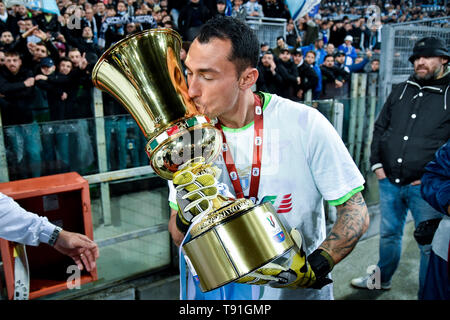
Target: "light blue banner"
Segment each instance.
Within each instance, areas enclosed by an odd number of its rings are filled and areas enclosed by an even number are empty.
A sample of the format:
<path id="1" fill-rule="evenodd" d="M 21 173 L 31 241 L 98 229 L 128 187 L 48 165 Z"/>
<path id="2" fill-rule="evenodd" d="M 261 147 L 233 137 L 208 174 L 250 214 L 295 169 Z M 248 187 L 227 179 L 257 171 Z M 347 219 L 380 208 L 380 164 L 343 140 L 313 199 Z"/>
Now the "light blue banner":
<path id="1" fill-rule="evenodd" d="M 37 0 L 33 1 L 30 1 L 28 5 L 25 5 L 29 8 L 35 10 L 39 10 L 46 13 L 50 13 L 60 15 L 60 12 L 55 0 Z"/>
<path id="2" fill-rule="evenodd" d="M 306 15 L 314 7 L 320 3 L 320 0 L 286 0 L 286 3 L 290 12 L 291 16 L 294 21 Z"/>
<path id="3" fill-rule="evenodd" d="M 14 5 L 23 5 L 27 8 L 32 10 L 36 10 L 44 12 L 49 13 L 60 15 L 60 12 L 56 2 L 56 0 L 5 0 L 3 1 L 8 8 Z"/>

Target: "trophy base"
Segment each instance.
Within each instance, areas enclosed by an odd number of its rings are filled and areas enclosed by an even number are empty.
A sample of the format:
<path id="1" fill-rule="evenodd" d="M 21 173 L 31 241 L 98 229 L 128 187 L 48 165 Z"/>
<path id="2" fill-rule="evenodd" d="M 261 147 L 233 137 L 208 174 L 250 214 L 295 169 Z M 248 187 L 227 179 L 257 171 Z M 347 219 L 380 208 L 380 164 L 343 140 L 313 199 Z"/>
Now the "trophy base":
<path id="1" fill-rule="evenodd" d="M 237 212 L 221 221 L 207 230 L 190 239 L 183 247 L 184 252 L 187 257 L 189 267 L 194 275 L 198 275 L 202 292 L 213 290 L 234 281 L 258 269 L 268 263 L 282 256 L 295 247 L 292 238 L 279 219 L 275 210 L 269 201 Z"/>

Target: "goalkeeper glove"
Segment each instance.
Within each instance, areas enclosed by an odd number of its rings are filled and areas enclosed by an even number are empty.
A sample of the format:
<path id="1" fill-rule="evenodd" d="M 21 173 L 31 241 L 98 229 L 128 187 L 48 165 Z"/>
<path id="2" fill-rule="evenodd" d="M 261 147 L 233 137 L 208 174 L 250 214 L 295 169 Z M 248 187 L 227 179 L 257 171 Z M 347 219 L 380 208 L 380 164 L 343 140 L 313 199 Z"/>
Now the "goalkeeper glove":
<path id="1" fill-rule="evenodd" d="M 302 238 L 300 234 L 296 229 L 292 229 L 290 233 L 298 249 L 294 251 L 292 256 L 284 266 L 273 262 L 265 265 L 261 268 L 237 280 L 236 282 L 257 285 L 269 285 L 278 288 L 312 288 L 319 289 L 333 281 L 326 277 L 334 265 L 332 258 L 324 250 L 320 249 L 313 252 L 307 259 L 302 246 Z"/>
<path id="2" fill-rule="evenodd" d="M 204 164 L 197 162 L 189 163 L 185 168 L 184 168 L 175 173 L 173 178 L 173 182 L 177 190 L 177 194 L 178 212 L 176 221 L 178 229 L 183 232 L 186 232 L 194 217 L 201 213 L 212 209 L 212 199 L 216 198 L 218 193 L 216 176 L 217 177 L 221 174 L 219 169 L 208 164 Z"/>

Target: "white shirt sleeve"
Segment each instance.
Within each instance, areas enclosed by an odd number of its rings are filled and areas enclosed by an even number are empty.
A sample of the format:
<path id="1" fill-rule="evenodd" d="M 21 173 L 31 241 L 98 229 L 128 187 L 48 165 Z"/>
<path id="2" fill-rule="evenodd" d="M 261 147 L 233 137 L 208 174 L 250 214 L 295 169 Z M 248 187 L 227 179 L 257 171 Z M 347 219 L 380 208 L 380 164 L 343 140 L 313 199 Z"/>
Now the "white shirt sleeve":
<path id="1" fill-rule="evenodd" d="M 170 207 L 175 210 L 178 210 L 178 206 L 176 196 L 176 190 L 173 184 L 172 180 L 168 180 L 169 192 L 169 199 L 168 197 L 169 205 Z"/>
<path id="2" fill-rule="evenodd" d="M 318 112 L 311 112 L 311 126 L 309 130 L 308 140 L 305 144 L 311 168 L 316 185 L 320 192 L 327 201 L 339 199 L 354 189 L 364 185 L 365 181 L 363 177 L 348 151 L 348 150 L 336 131 L 328 120 L 321 114 Z"/>
<path id="3" fill-rule="evenodd" d="M 1 193 L 0 194 L 0 237 L 10 241 L 18 242 L 23 244 L 37 246 L 42 242 L 47 243 L 56 226 L 48 221 L 47 217 L 42 217 L 27 211 L 11 198 Z"/>

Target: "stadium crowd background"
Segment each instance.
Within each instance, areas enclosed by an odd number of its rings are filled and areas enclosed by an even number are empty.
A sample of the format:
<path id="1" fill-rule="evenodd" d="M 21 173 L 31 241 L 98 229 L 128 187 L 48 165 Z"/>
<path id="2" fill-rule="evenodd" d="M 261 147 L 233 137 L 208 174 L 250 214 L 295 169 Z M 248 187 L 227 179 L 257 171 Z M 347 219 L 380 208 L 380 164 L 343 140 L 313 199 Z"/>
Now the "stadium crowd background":
<path id="1" fill-rule="evenodd" d="M 183 38 L 182 62 L 192 41 L 202 24 L 215 15 L 229 15 L 245 20 L 247 16 L 282 18 L 287 20 L 287 36 L 277 39 L 277 46 L 272 48 L 266 43 L 261 43 L 260 78 L 257 84 L 258 89 L 303 102 L 307 91 L 311 90 L 313 99 L 336 97 L 336 89 L 347 88 L 338 92 L 340 96 L 347 96 L 351 72 L 378 72 L 382 25 L 450 16 L 450 5 L 445 2 L 391 0 L 321 1 L 318 11 L 300 18 L 294 23 L 284 0 L 118 0 L 95 1 L 91 0 L 57 0 L 60 15 L 28 9 L 19 2 L 0 0 L 0 97 L 1 115 L 11 179 L 75 170 L 83 174 L 93 161 L 95 150 L 92 146 L 93 126 L 84 120 L 94 118 L 93 89 L 90 77 L 92 69 L 102 53 L 114 43 L 133 33 L 155 27 L 174 28 Z M 133 153 L 130 161 L 129 149 L 142 150 L 145 143 L 141 136 L 130 142 L 128 131 L 130 126 L 125 117 L 116 117 L 128 113 L 107 94 L 102 94 L 104 116 L 109 117 L 105 124 L 107 149 L 112 159 L 108 164 L 110 169 L 123 169 L 130 165 L 137 166 L 147 164 L 146 156 Z M 368 13 L 369 5 L 377 8 L 378 19 Z M 115 136 L 117 149 L 113 152 L 110 138 Z M 73 150 L 70 138 L 83 149 Z M 444 19 L 439 26 L 448 27 L 448 20 Z M 17 128 L 20 124 L 44 124 Z M 28 169 L 24 170 L 23 162 L 26 161 Z M 76 120 L 70 124 L 66 120 Z"/>

